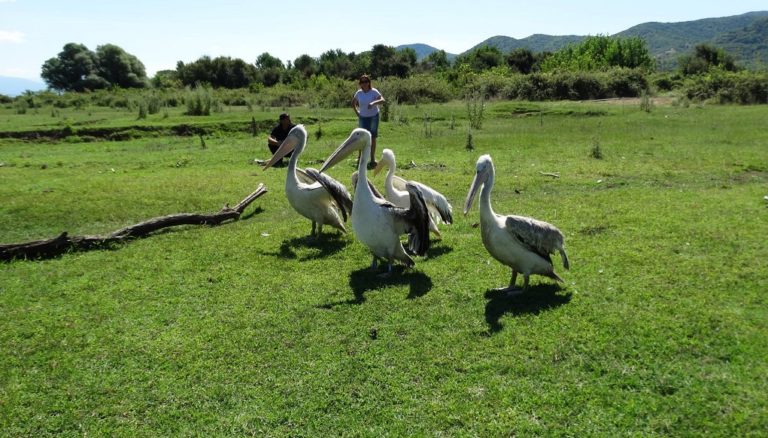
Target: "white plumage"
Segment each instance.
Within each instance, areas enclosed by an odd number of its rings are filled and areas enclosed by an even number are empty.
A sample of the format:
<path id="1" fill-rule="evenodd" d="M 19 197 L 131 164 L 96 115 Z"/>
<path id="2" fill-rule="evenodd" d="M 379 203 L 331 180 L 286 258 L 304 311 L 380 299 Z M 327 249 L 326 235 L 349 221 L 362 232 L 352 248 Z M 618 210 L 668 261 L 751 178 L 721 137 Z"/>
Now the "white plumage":
<path id="1" fill-rule="evenodd" d="M 296 125 L 291 131 L 270 160 L 264 167 L 264 170 L 272 166 L 289 152 L 294 151 L 289 161 L 285 186 L 286 197 L 291 205 L 298 213 L 312 221 L 311 235 L 320 235 L 323 225 L 327 224 L 346 233 L 344 223 L 352 207 L 352 197 L 342 184 L 326 175 L 320 174 L 317 170 L 308 168 L 304 170 L 297 168 L 298 159 L 306 146 L 307 140 L 307 133 L 303 125 Z"/>
<path id="2" fill-rule="evenodd" d="M 371 156 L 371 133 L 364 129 L 356 128 L 350 135 L 327 159 L 319 171 L 322 172 L 331 167 L 356 150 L 362 150 L 358 168 L 358 176 L 361 180 L 355 187 L 355 198 L 352 210 L 352 227 L 357 238 L 370 249 L 373 254 L 372 268 L 377 267 L 377 258 L 386 260 L 388 264 L 387 274 L 391 272 L 393 260 L 397 260 L 408 266 L 413 266 L 414 261 L 406 252 L 400 240 L 400 235 L 409 234 L 409 248 L 415 255 L 424 255 L 429 248 L 428 211 L 421 191 L 413 184 L 407 183 L 405 189 L 409 192 L 411 207 L 407 209 L 398 207 L 382 198 L 375 196 L 368 182 L 366 166 Z"/>
<path id="3" fill-rule="evenodd" d="M 522 273 L 524 277 L 523 291 L 528 290 L 530 274 L 536 274 L 563 281 L 555 272 L 550 255 L 556 251 L 560 253 L 565 270 L 569 268 L 569 262 L 564 247 L 564 236 L 554 225 L 528 217 L 511 215 L 505 216 L 496 214 L 492 209 L 490 198 L 495 176 L 495 170 L 490 155 L 483 155 L 477 160 L 476 173 L 466 199 L 464 209 L 464 215 L 468 213 L 478 189 L 482 187 L 480 198 L 480 225 L 483 244 L 491 256 L 513 270 L 509 286 L 501 290 L 509 292 L 516 291 L 515 284 L 518 273 Z"/>
<path id="4" fill-rule="evenodd" d="M 396 163 L 395 156 L 393 151 L 385 148 L 382 152 L 382 156 L 374 170 L 374 175 L 378 174 L 384 166 L 388 167 L 385 184 L 386 199 L 398 207 L 408 208 L 410 204 L 408 192 L 405 189 L 406 181 L 395 175 L 396 167 Z M 452 207 L 445 196 L 430 187 L 426 185 L 415 181 L 411 181 L 422 193 L 430 215 L 429 230 L 439 237 L 440 235 L 437 224 L 441 223 L 452 224 Z"/>

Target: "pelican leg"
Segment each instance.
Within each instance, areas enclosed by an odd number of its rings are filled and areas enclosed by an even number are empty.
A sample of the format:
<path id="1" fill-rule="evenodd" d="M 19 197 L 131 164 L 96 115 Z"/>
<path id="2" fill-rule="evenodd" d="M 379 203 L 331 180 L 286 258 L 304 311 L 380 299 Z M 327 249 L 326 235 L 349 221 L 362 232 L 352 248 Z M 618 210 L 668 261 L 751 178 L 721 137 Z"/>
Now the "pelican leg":
<path id="1" fill-rule="evenodd" d="M 312 227 L 311 231 L 310 236 L 314 237 L 316 232 L 316 222 L 314 221 L 312 221 Z"/>
<path id="2" fill-rule="evenodd" d="M 322 233 L 322 229 L 323 225 L 322 223 L 318 225 L 317 230 L 317 237 L 320 237 Z"/>
<path id="3" fill-rule="evenodd" d="M 369 269 L 372 271 L 374 271 L 377 269 L 378 265 L 378 261 L 376 256 L 374 255 Z"/>
<path id="4" fill-rule="evenodd" d="M 515 285 L 518 273 L 517 271 L 513 269 L 511 279 L 508 287 L 493 289 L 498 292 L 503 292 L 507 294 L 507 296 L 513 296 L 522 293 L 525 289 L 521 289 L 516 287 Z M 526 281 L 525 284 L 527 289 L 527 281 L 528 277 L 526 274 L 524 277 Z"/>
<path id="5" fill-rule="evenodd" d="M 392 259 L 389 259 L 387 265 L 387 271 L 378 275 L 378 277 L 383 278 L 387 278 L 391 276 L 392 274 Z"/>

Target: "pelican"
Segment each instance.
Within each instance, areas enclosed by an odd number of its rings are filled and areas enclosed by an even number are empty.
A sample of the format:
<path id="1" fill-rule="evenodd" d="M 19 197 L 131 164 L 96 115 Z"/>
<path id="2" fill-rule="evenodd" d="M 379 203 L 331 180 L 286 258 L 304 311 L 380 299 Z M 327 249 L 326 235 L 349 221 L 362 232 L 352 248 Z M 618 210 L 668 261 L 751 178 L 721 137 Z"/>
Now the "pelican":
<path id="1" fill-rule="evenodd" d="M 289 161 L 285 186 L 286 196 L 290 204 L 298 213 L 312 221 L 311 236 L 319 236 L 322 231 L 323 225 L 327 224 L 346 233 L 344 223 L 353 206 L 351 196 L 343 185 L 329 176 L 320 174 L 317 170 L 308 168 L 304 170 L 297 168 L 297 161 L 307 144 L 307 133 L 303 125 L 296 125 L 290 132 L 268 163 L 264 165 L 265 170 L 272 166 L 289 152 L 294 151 Z"/>
<path id="2" fill-rule="evenodd" d="M 390 149 L 383 149 L 381 158 L 374 169 L 374 176 L 378 174 L 385 166 L 389 168 L 386 176 L 385 183 L 386 199 L 399 207 L 408 208 L 410 205 L 408 193 L 404 190 L 406 181 L 399 177 L 395 176 L 396 166 L 396 162 L 394 152 Z M 436 224 L 443 222 L 447 224 L 452 224 L 452 207 L 445 196 L 430 187 L 415 181 L 410 181 L 420 189 L 424 197 L 430 215 L 429 230 L 439 237 L 441 236 Z"/>
<path id="3" fill-rule="evenodd" d="M 371 157 L 371 133 L 364 129 L 356 128 L 344 142 L 327 158 L 319 172 L 323 172 L 341 161 L 351 153 L 357 150 L 362 151 L 358 166 L 358 176 L 364 183 L 355 184 L 355 199 L 352 209 L 352 227 L 357 238 L 373 252 L 372 270 L 376 268 L 378 259 L 386 260 L 388 264 L 386 275 L 391 274 L 393 260 L 399 261 L 410 267 L 414 265 L 414 261 L 406 252 L 400 240 L 400 235 L 409 234 L 409 248 L 415 255 L 424 255 L 429 247 L 428 211 L 421 191 L 413 184 L 407 183 L 406 188 L 411 198 L 411 207 L 407 209 L 398 207 L 382 198 L 375 196 L 368 181 L 366 166 Z"/>
<path id="4" fill-rule="evenodd" d="M 523 293 L 529 286 L 529 278 L 531 274 L 543 275 L 561 282 L 564 281 L 555 273 L 550 254 L 559 251 L 565 269 L 569 269 L 569 262 L 564 247 L 564 236 L 555 226 L 532 218 L 512 215 L 504 216 L 496 214 L 492 208 L 490 198 L 494 183 L 495 169 L 490 155 L 482 155 L 477 162 L 475 175 L 464 205 L 464 215 L 470 210 L 477 191 L 482 187 L 480 198 L 480 225 L 483 244 L 492 257 L 513 270 L 509 287 L 496 289 L 508 293 L 521 292 L 515 285 L 518 273 L 522 273 L 524 277 Z"/>

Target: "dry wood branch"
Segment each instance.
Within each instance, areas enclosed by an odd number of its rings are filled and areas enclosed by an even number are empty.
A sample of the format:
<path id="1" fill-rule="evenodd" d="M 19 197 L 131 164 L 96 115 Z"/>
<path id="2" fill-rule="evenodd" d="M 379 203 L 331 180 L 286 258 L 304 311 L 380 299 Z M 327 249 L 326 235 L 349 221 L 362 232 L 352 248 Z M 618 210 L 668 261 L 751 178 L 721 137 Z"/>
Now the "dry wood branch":
<path id="1" fill-rule="evenodd" d="M 547 176 L 555 178 L 559 178 L 560 176 L 560 175 L 556 173 L 546 172 L 542 172 L 540 171 L 539 173 L 544 176 Z"/>
<path id="2" fill-rule="evenodd" d="M 66 231 L 55 238 L 14 244 L 0 244 L 0 260 L 7 261 L 17 258 L 47 258 L 54 257 L 68 251 L 79 250 L 84 250 L 106 246 L 113 243 L 145 236 L 157 230 L 180 225 L 218 225 L 226 221 L 238 219 L 249 204 L 267 192 L 266 187 L 261 183 L 257 189 L 236 205 L 233 210 L 226 204 L 219 212 L 208 214 L 182 213 L 153 218 L 115 231 L 107 235 L 97 236 L 78 236 L 70 237 Z"/>

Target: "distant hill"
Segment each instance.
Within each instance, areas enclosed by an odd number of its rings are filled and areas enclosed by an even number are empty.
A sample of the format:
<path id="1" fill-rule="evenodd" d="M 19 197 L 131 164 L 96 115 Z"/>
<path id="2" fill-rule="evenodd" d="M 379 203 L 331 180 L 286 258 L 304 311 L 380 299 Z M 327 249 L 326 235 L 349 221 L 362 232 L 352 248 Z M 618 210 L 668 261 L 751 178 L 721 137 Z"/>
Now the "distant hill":
<path id="1" fill-rule="evenodd" d="M 39 91 L 44 90 L 48 87 L 42 82 L 21 78 L 0 76 L 0 94 L 12 97 L 18 96 L 28 90 L 33 91 Z"/>
<path id="2" fill-rule="evenodd" d="M 722 48 L 735 57 L 738 64 L 749 67 L 768 67 L 768 11 L 757 11 L 734 16 L 670 23 L 649 22 L 640 24 L 613 35 L 619 37 L 639 37 L 645 41 L 651 55 L 657 59 L 661 68 L 670 69 L 675 67 L 678 57 L 693 50 L 696 45 L 703 43 L 711 44 Z M 496 47 L 504 53 L 519 48 L 526 48 L 534 52 L 554 52 L 568 45 L 582 41 L 587 36 L 570 35 L 558 36 L 535 34 L 520 40 L 506 36 L 493 36 L 469 48 L 465 53 L 485 45 Z M 416 52 L 418 60 L 422 59 L 438 49 L 425 44 L 408 44 L 396 48 L 412 47 Z M 453 59 L 456 55 L 449 55 L 449 59 Z"/>
<path id="3" fill-rule="evenodd" d="M 768 68 L 768 17 L 757 19 L 751 24 L 739 30 L 729 32 L 718 35 L 713 41 L 714 45 L 723 49 L 747 66 L 755 68 Z"/>
<path id="4" fill-rule="evenodd" d="M 407 48 L 413 49 L 416 53 L 417 57 L 417 61 L 420 61 L 428 56 L 432 53 L 441 50 L 426 44 L 417 43 L 415 44 L 411 44 L 401 45 L 394 48 L 397 50 L 401 50 Z M 457 56 L 454 54 L 446 53 L 449 61 L 453 60 Z"/>
<path id="5" fill-rule="evenodd" d="M 649 22 L 637 25 L 614 35 L 621 37 L 639 37 L 645 40 L 651 54 L 659 60 L 662 66 L 674 65 L 679 56 L 690 51 L 698 44 L 705 43 L 716 45 L 719 38 L 726 34 L 742 31 L 760 19 L 768 17 L 768 11 L 746 13 L 735 16 L 716 18 L 710 18 L 684 22 L 668 23 Z M 751 64 L 753 60 L 739 57 L 736 53 L 732 53 L 741 64 Z M 741 53 L 749 53 L 749 49 L 744 51 L 740 44 L 734 43 L 731 47 Z"/>
<path id="6" fill-rule="evenodd" d="M 540 34 L 535 34 L 522 39 L 517 39 L 506 36 L 495 36 L 487 39 L 469 49 L 467 52 L 471 51 L 483 46 L 490 46 L 498 48 L 503 53 L 522 48 L 526 48 L 534 52 L 554 52 L 570 44 L 578 43 L 587 37 L 583 36 L 572 35 L 560 36 L 555 36 Z"/>

